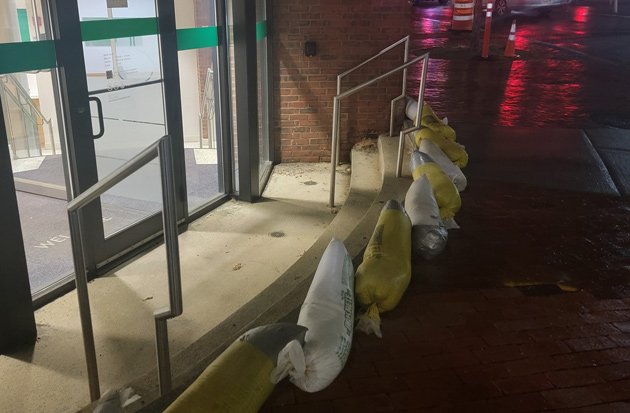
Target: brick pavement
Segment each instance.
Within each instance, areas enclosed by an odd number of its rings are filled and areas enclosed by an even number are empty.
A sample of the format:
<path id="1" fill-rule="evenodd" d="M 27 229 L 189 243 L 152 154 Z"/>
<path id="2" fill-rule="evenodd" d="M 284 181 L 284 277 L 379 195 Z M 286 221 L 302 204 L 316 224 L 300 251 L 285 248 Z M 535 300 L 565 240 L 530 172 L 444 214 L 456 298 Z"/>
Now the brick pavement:
<path id="1" fill-rule="evenodd" d="M 516 288 L 498 288 L 432 293 L 422 292 L 420 284 L 413 282 L 397 309 L 383 315 L 383 340 L 357 332 L 349 360 L 341 375 L 325 390 L 312 394 L 305 393 L 286 380 L 279 384 L 261 411 L 268 412 L 371 412 L 390 411 L 521 412 L 548 410 L 579 412 L 630 412 L 630 299 L 598 299 L 586 292 L 567 293 L 543 296 L 527 296 Z"/>

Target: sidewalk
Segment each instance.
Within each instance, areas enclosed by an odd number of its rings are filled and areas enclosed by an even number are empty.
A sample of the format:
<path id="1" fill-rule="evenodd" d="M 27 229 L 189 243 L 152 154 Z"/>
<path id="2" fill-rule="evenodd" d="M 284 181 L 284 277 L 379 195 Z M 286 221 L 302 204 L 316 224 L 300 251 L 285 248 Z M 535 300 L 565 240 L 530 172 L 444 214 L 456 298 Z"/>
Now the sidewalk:
<path id="1" fill-rule="evenodd" d="M 412 281 L 398 308 L 383 316 L 383 340 L 356 332 L 350 359 L 339 377 L 324 391 L 312 394 L 304 393 L 286 380 L 279 384 L 262 411 L 269 412 L 365 412 L 400 411 L 507 412 L 573 409 L 582 412 L 630 412 L 630 217 L 630 202 L 617 194 L 616 187 L 588 137 L 581 130 L 565 131 L 534 129 L 459 127 L 457 138 L 468 145 L 472 163 L 465 169 L 470 185 L 462 195 L 462 209 L 456 218 L 462 229 L 451 232 L 447 250 L 434 261 L 414 260 Z M 535 136 L 532 141 L 518 137 Z M 605 147 L 603 138 L 596 141 Z"/>
<path id="2" fill-rule="evenodd" d="M 383 319 L 383 339 L 357 333 L 349 361 L 340 376 L 324 391 L 312 394 L 304 393 L 287 381 L 280 383 L 262 411 L 269 412 L 373 412 L 388 411 L 521 412 L 584 407 L 583 412 L 630 411 L 630 300 L 598 300 L 586 292 L 538 297 L 525 296 L 518 289 L 506 288 L 430 293 L 420 293 L 419 273 L 415 278 L 399 307 Z"/>

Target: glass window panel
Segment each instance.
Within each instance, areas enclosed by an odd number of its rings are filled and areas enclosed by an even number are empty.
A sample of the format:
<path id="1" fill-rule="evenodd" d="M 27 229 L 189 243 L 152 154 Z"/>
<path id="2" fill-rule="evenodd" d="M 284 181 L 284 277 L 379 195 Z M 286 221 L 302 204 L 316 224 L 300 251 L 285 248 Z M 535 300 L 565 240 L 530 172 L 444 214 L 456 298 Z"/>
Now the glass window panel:
<path id="1" fill-rule="evenodd" d="M 176 23 L 178 31 L 178 44 L 182 34 L 191 47 L 196 43 L 203 47 L 178 52 L 179 62 L 181 96 L 188 205 L 189 212 L 195 210 L 211 201 L 224 192 L 223 184 L 220 180 L 220 151 L 221 145 L 217 122 L 220 121 L 218 63 L 217 46 L 204 47 L 208 43 L 212 44 L 217 30 L 189 30 L 193 28 L 207 28 L 216 27 L 216 17 L 214 2 L 208 1 L 182 0 L 176 2 Z"/>
<path id="2" fill-rule="evenodd" d="M 64 140 L 60 133 L 61 120 L 55 100 L 56 91 L 52 71 L 48 69 L 30 72 L 3 70 L 0 76 L 0 97 L 3 109 L 0 115 L 4 117 L 14 180 L 30 283 L 32 293 L 36 293 L 64 278 L 73 272 L 72 254 L 66 208 L 67 203 L 66 170 L 63 160 Z M 5 69 L 11 69 L 7 65 L 27 62 L 45 55 L 38 65 L 29 66 L 49 67 L 54 66 L 54 50 L 48 36 L 47 16 L 43 16 L 40 2 L 4 0 L 0 2 L 0 48 L 11 47 L 12 53 L 0 52 L 0 55 L 13 57 L 3 61 Z M 33 55 L 34 48 L 41 48 L 37 56 Z"/>
<path id="3" fill-rule="evenodd" d="M 260 179 L 263 179 L 263 174 L 268 165 L 270 158 L 268 118 L 269 118 L 268 97 L 267 43 L 266 24 L 266 0 L 256 0 L 257 42 L 257 74 L 258 96 L 258 118 L 259 140 L 259 165 Z"/>

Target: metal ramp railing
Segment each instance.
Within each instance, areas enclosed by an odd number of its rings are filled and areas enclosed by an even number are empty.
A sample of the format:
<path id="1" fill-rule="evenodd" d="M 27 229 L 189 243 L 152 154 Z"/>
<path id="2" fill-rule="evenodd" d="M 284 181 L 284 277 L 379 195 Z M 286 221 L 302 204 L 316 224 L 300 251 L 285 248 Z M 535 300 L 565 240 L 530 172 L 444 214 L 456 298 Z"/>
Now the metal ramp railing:
<path id="1" fill-rule="evenodd" d="M 203 128 L 205 124 L 208 135 L 208 147 L 212 149 L 216 148 L 215 119 L 214 85 L 214 77 L 212 68 L 208 68 L 207 70 L 204 87 L 199 116 L 199 148 L 203 149 Z"/>
<path id="2" fill-rule="evenodd" d="M 0 75 L 0 95 L 7 104 L 3 107 L 4 111 L 4 115 L 8 128 L 8 136 L 12 154 L 12 159 L 29 158 L 35 156 L 42 156 L 45 154 L 40 141 L 39 127 L 45 128 L 44 137 L 47 132 L 50 142 L 53 156 L 56 154 L 55 140 L 51 120 L 46 118 L 33 102 L 31 96 L 16 77 L 12 74 Z M 19 116 L 16 116 L 9 103 L 18 111 Z"/>
<path id="3" fill-rule="evenodd" d="M 171 390 L 171 374 L 167 324 L 167 320 L 182 314 L 183 309 L 175 197 L 173 161 L 169 135 L 165 135 L 103 179 L 78 196 L 67 205 L 70 228 L 75 272 L 75 277 L 88 375 L 91 401 L 101 398 L 94 337 L 91 316 L 81 223 L 81 209 L 99 197 L 105 192 L 157 157 L 159 158 L 162 190 L 163 209 L 162 213 L 166 251 L 169 293 L 169 307 L 154 312 L 157 358 L 160 391 L 162 395 Z"/>
<path id="4" fill-rule="evenodd" d="M 401 44 L 404 44 L 404 51 L 403 64 L 408 60 L 410 36 L 409 35 L 390 45 L 371 57 L 354 67 L 342 73 L 337 76 L 337 95 L 342 94 L 342 79 L 355 71 L 371 62 Z M 407 70 L 403 68 L 402 90 L 402 94 L 391 101 L 390 122 L 390 129 L 389 136 L 392 136 L 394 127 L 393 123 L 395 103 L 396 102 L 406 97 L 406 80 Z M 340 150 L 340 141 L 338 141 L 336 163 L 339 164 L 339 160 L 338 158 Z M 339 124 L 339 114 L 338 112 L 336 120 Z"/>
<path id="5" fill-rule="evenodd" d="M 418 96 L 418 107 L 414 126 L 400 131 L 396 176 L 400 178 L 402 171 L 402 163 L 405 134 L 414 132 L 420 129 L 425 86 L 428 66 L 429 56 L 429 52 L 408 61 L 408 41 L 409 35 L 395 43 L 384 49 L 376 55 L 366 60 L 356 67 L 345 72 L 338 76 L 338 93 L 333 99 L 333 118 L 331 152 L 331 166 L 329 206 L 334 208 L 335 200 L 335 190 L 336 168 L 338 162 L 340 146 L 339 134 L 340 114 L 340 106 L 341 100 L 360 91 L 368 86 L 397 73 L 402 70 L 404 74 L 402 89 L 402 94 L 391 101 L 390 126 L 389 136 L 393 136 L 394 108 L 395 102 L 405 97 L 407 85 L 406 80 L 406 69 L 412 65 L 422 61 L 423 63 Z M 405 62 L 396 68 L 352 88 L 340 94 L 340 78 L 368 63 L 392 48 L 405 41 Z"/>

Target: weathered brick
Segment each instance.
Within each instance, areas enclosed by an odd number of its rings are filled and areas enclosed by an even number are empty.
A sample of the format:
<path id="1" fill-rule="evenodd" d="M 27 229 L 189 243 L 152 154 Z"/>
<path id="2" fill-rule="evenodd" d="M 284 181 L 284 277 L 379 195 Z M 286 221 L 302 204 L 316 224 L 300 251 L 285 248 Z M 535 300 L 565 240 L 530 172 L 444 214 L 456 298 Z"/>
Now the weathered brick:
<path id="1" fill-rule="evenodd" d="M 546 399 L 548 406 L 554 409 L 573 408 L 597 404 L 602 402 L 601 398 L 595 390 L 595 387 L 577 387 L 573 388 L 568 388 L 549 390 L 541 392 L 542 396 Z"/>
<path id="2" fill-rule="evenodd" d="M 303 110 L 308 109 L 308 113 L 317 113 L 318 117 L 314 120 L 294 118 L 295 124 L 275 124 L 272 130 L 299 136 L 300 132 L 292 128 L 322 125 L 322 129 L 316 139 L 326 140 L 317 144 L 319 149 L 309 149 L 309 155 L 277 140 L 275 151 L 279 160 L 284 162 L 291 152 L 291 158 L 305 161 L 314 157 L 320 158 L 325 157 L 323 151 L 328 150 L 332 120 L 332 100 L 336 93 L 336 76 L 377 52 L 383 47 L 407 35 L 411 14 L 404 0 L 374 0 L 367 6 L 358 0 L 352 0 L 336 3 L 328 1 L 296 2 L 289 0 L 276 0 L 273 9 L 272 46 L 275 53 L 274 62 L 278 69 L 273 91 L 276 101 L 280 102 L 279 111 L 281 116 L 290 106 Z M 352 145 L 359 140 L 363 132 L 368 130 L 387 131 L 389 123 L 389 101 L 400 93 L 401 78 L 397 76 L 372 86 L 345 100 L 341 106 L 342 116 L 341 141 L 349 144 L 342 147 L 342 159 L 346 159 Z M 344 81 L 344 90 L 399 64 L 402 59 L 402 48 L 394 50 L 368 67 L 362 68 Z M 305 40 L 317 40 L 318 55 L 305 58 L 303 49 Z M 374 27 L 373 21 L 379 21 L 378 27 Z M 287 101 L 284 97 L 290 97 L 295 100 Z M 387 9 L 384 15 L 379 9 Z M 282 105 L 289 102 L 295 102 L 287 106 Z"/>
<path id="3" fill-rule="evenodd" d="M 630 321 L 627 321 L 623 322 L 617 322 L 613 323 L 614 326 L 622 332 L 625 333 L 630 333 Z"/>
<path id="4" fill-rule="evenodd" d="M 526 393 L 550 389 L 555 387 L 545 374 L 536 374 L 527 376 L 515 377 L 495 381 L 496 386 L 504 393 L 507 395 Z"/>
<path id="5" fill-rule="evenodd" d="M 596 386 L 594 392 L 605 402 L 626 401 L 630 400 L 630 379 L 621 380 L 607 383 Z"/>
<path id="6" fill-rule="evenodd" d="M 520 345 L 520 351 L 528 357 L 560 354 L 569 353 L 571 350 L 567 345 L 560 341 L 539 341 L 541 342 L 528 343 Z"/>
<path id="7" fill-rule="evenodd" d="M 590 367 L 588 368 L 581 368 L 577 369 L 556 371 L 547 373 L 547 376 L 552 383 L 558 388 L 583 386 L 593 384 L 601 383 L 605 381 L 602 375 L 601 367 Z"/>
<path id="8" fill-rule="evenodd" d="M 566 340 L 565 343 L 573 350 L 578 352 L 582 351 L 586 351 L 599 350 L 617 347 L 617 344 L 606 336 L 601 336 L 599 337 L 591 337 L 575 339 Z"/>
<path id="9" fill-rule="evenodd" d="M 521 349 L 520 345 L 508 345 L 504 346 L 497 346 L 473 350 L 476 357 L 483 363 L 490 363 L 521 359 L 527 356 Z"/>
<path id="10" fill-rule="evenodd" d="M 530 393 L 528 394 L 511 395 L 490 401 L 490 405 L 491 409 L 501 412 L 537 412 L 546 410 L 547 406 L 547 402 L 540 393 Z"/>
<path id="11" fill-rule="evenodd" d="M 325 401 L 319 401 L 308 403 L 293 405 L 280 406 L 276 406 L 272 408 L 273 413 L 292 413 L 298 411 L 301 413 L 319 413 L 329 411 L 333 411 L 333 403 L 327 400 Z"/>
<path id="12" fill-rule="evenodd" d="M 522 376 L 556 370 L 556 363 L 550 356 L 538 356 L 536 357 L 532 357 L 520 360 L 513 361 L 506 363 L 506 369 L 514 376 Z"/>
<path id="13" fill-rule="evenodd" d="M 334 411 L 368 411 L 377 412 L 394 411 L 394 405 L 390 398 L 383 394 L 369 396 L 365 395 L 354 397 L 337 399 L 333 401 L 333 407 Z"/>

